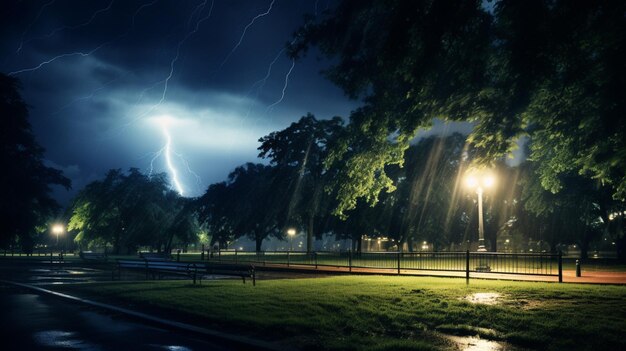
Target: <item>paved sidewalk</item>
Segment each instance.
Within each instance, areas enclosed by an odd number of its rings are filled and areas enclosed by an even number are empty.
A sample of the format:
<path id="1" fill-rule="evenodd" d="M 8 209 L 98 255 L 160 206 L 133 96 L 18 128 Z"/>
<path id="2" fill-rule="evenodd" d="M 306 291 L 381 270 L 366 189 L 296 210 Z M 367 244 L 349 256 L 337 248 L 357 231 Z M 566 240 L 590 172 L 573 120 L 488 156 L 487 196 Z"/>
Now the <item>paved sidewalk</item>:
<path id="1" fill-rule="evenodd" d="M 252 339 L 244 336 L 231 334 L 208 329 L 190 324 L 159 317 L 145 313 L 132 310 L 125 308 L 82 298 L 75 296 L 46 289 L 29 284 L 0 279 L 0 284 L 22 288 L 41 294 L 52 296 L 76 303 L 78 303 L 104 310 L 121 314 L 132 318 L 161 326 L 169 330 L 178 330 L 199 335 L 223 346 L 229 350 L 253 350 L 268 351 L 289 350 L 285 347 L 272 344 L 268 342 Z"/>

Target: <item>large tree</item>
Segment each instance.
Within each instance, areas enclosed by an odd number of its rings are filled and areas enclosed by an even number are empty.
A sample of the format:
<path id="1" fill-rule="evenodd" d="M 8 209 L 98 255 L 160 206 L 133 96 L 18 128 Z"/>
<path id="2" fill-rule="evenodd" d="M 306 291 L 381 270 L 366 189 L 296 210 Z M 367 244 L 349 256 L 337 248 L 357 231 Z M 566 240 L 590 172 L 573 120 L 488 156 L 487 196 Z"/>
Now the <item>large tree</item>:
<path id="1" fill-rule="evenodd" d="M 0 173 L 0 212 L 2 216 L 0 223 L 0 246 L 6 248 L 8 245 L 18 243 L 25 252 L 31 252 L 34 243 L 33 238 L 36 227 L 45 225 L 60 208 L 57 203 L 50 195 L 52 185 L 59 185 L 70 189 L 70 180 L 63 176 L 61 171 L 44 165 L 44 150 L 35 140 L 28 118 L 28 108 L 19 92 L 19 83 L 15 78 L 0 74 L 0 114 L 3 120 L 0 130 L 0 163 L 3 169 Z"/>
<path id="2" fill-rule="evenodd" d="M 458 241 L 464 230 L 459 226 L 461 214 L 466 204 L 460 176 L 466 165 L 463 160 L 466 156 L 465 139 L 463 135 L 456 133 L 445 137 L 432 136 L 421 140 L 409 148 L 404 157 L 404 167 L 388 166 L 388 173 L 397 186 L 397 190 L 391 193 L 382 194 L 380 203 L 376 205 L 380 210 L 379 220 L 380 232 L 387 233 L 401 244 L 408 243 L 408 249 L 412 250 L 414 239 L 426 240 L 439 248 Z"/>
<path id="3" fill-rule="evenodd" d="M 280 239 L 284 238 L 284 228 L 288 221 L 289 196 L 287 194 L 289 179 L 279 168 L 258 164 L 248 163 L 238 167 L 229 174 L 228 182 L 211 185 L 206 192 L 197 202 L 201 222 L 207 225 L 212 235 L 226 239 L 245 237 L 255 241 L 256 251 L 261 251 L 263 241 L 270 236 Z"/>
<path id="4" fill-rule="evenodd" d="M 528 135 L 533 141 L 529 157 L 539 163 L 536 172 L 544 188 L 556 193 L 563 187 L 560 174 L 571 172 L 599 180 L 610 186 L 615 199 L 626 200 L 626 59 L 626 3 L 618 0 L 593 1 L 503 0 L 486 3 L 482 0 L 345 1 L 325 16 L 316 17 L 302 27 L 291 46 L 291 55 L 299 57 L 313 44 L 336 62 L 325 74 L 350 96 L 363 99 L 363 107 L 353 113 L 347 137 L 330 155 L 328 163 L 342 163 L 346 191 L 339 192 L 338 214 L 356 206 L 356 198 L 364 198 L 374 205 L 380 192 L 393 190 L 394 186 L 384 169 L 387 164 L 403 164 L 402 155 L 419 128 L 427 128 L 433 118 L 474 122 L 475 128 L 469 138 L 477 152 L 476 163 L 492 163 L 512 151 L 519 136 Z M 353 153 L 353 146 L 359 144 L 359 151 Z"/>
<path id="5" fill-rule="evenodd" d="M 132 167 L 127 174 L 117 170 L 110 170 L 103 180 L 90 183 L 77 195 L 69 211 L 70 215 L 68 229 L 76 234 L 75 241 L 83 247 L 112 245 L 114 253 L 133 252 L 140 246 L 149 246 L 159 251 L 170 252 L 176 237 L 184 244 L 188 243 L 197 231 L 192 211 L 188 207 L 188 201 L 169 188 L 165 174 L 160 174 L 148 177 Z"/>
<path id="6" fill-rule="evenodd" d="M 328 120 L 317 120 L 312 114 L 308 114 L 284 130 L 273 132 L 259 140 L 261 144 L 259 157 L 270 159 L 270 164 L 275 167 L 277 172 L 289 180 L 286 190 L 288 197 L 283 200 L 289 202 L 287 220 L 293 224 L 297 223 L 306 228 L 307 237 L 306 244 L 306 251 L 310 253 L 313 249 L 313 237 L 321 237 L 321 232 L 316 229 L 316 222 L 327 215 L 328 197 L 324 189 L 328 184 L 333 173 L 326 170 L 323 163 L 327 156 L 329 148 L 343 130 L 343 120 L 338 117 Z"/>

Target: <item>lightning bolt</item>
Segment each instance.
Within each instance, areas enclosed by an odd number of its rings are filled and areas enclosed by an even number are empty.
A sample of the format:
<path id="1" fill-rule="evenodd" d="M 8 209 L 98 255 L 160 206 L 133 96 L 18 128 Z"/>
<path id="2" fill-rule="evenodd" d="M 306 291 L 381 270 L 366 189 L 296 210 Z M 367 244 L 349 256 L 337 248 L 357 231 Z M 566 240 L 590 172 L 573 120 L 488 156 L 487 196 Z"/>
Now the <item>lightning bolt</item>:
<path id="1" fill-rule="evenodd" d="M 246 33 L 249 28 L 253 25 L 256 20 L 269 14 L 270 13 L 275 2 L 275 0 L 272 0 L 270 4 L 268 9 L 264 12 L 257 15 L 246 25 L 239 39 L 239 40 L 233 48 L 228 54 L 225 58 L 220 65 L 218 70 L 221 69 L 228 60 L 241 44 L 242 43 Z"/>
<path id="2" fill-rule="evenodd" d="M 214 0 L 213 0 L 210 7 L 209 12 L 205 17 L 199 19 L 196 23 L 195 27 L 178 43 L 175 55 L 170 62 L 170 69 L 168 75 L 162 80 L 158 81 L 155 85 L 163 83 L 163 89 L 159 101 L 151 106 L 150 108 L 129 122 L 122 126 L 122 130 L 126 128 L 140 120 L 144 117 L 151 113 L 159 107 L 160 107 L 165 100 L 167 93 L 169 82 L 173 75 L 175 70 L 175 66 L 180 56 L 181 47 L 190 37 L 198 31 L 200 24 L 211 17 L 214 5 Z M 208 0 L 206 0 L 198 5 L 190 15 L 189 24 L 197 12 L 202 12 L 202 9 L 205 7 Z M 153 88 L 151 87 L 147 89 Z"/>
<path id="3" fill-rule="evenodd" d="M 266 113 L 273 109 L 273 107 L 282 102 L 285 96 L 285 93 L 288 86 L 289 78 L 295 66 L 295 59 L 292 59 L 292 63 L 290 68 L 285 76 L 285 78 L 281 96 L 279 99 L 267 107 L 266 112 Z"/>
<path id="4" fill-rule="evenodd" d="M 197 187 L 201 192 L 202 188 L 202 178 L 197 173 L 192 170 L 187 159 L 181 154 L 174 152 L 175 155 L 182 161 L 185 166 L 188 173 L 194 176 L 196 180 L 196 185 Z"/>
<path id="5" fill-rule="evenodd" d="M 42 6 L 38 12 L 34 20 L 30 22 L 22 34 L 20 39 L 20 43 L 16 51 L 18 55 L 21 51 L 23 47 L 24 42 L 24 38 L 27 33 L 30 29 L 37 21 L 39 19 L 43 12 L 45 8 L 52 5 L 57 0 L 52 0 Z"/>
<path id="6" fill-rule="evenodd" d="M 246 97 L 250 95 L 252 91 L 254 91 L 256 86 L 255 100 L 257 98 L 271 75 L 272 67 L 277 61 L 285 50 L 283 47 L 278 53 L 275 58 L 271 61 L 268 67 L 266 75 L 261 79 L 255 82 L 250 89 L 246 95 Z M 242 121 L 243 126 L 243 121 L 247 119 L 250 115 L 253 104 L 252 101 L 249 105 L 247 112 Z"/>
<path id="7" fill-rule="evenodd" d="M 164 153 L 167 167 L 172 178 L 173 186 L 182 197 L 184 192 L 182 187 L 178 178 L 178 173 L 172 162 L 171 157 L 172 152 L 171 149 L 171 137 L 169 132 L 167 128 L 164 123 L 162 130 L 166 139 L 166 143 L 164 147 L 162 152 Z"/>
<path id="8" fill-rule="evenodd" d="M 113 0 L 105 7 L 95 11 L 92 15 L 89 20 L 85 21 L 82 23 L 72 26 L 65 25 L 60 27 L 56 28 L 47 34 L 43 36 L 30 39 L 22 43 L 25 44 L 38 39 L 45 39 L 49 38 L 53 36 L 57 33 L 66 30 L 74 30 L 83 27 L 87 26 L 92 23 L 97 16 L 102 13 L 106 12 L 110 10 L 115 0 Z"/>
<path id="9" fill-rule="evenodd" d="M 131 29 L 111 40 L 101 44 L 92 50 L 86 53 L 81 51 L 61 54 L 40 63 L 36 66 L 15 71 L 8 73 L 8 75 L 14 75 L 27 72 L 35 71 L 46 65 L 47 65 L 59 59 L 67 57 L 76 56 L 86 57 L 94 53 L 103 47 L 129 34 L 132 29 Z M 107 7 L 97 10 L 88 21 L 72 27 L 65 26 L 54 30 L 47 36 L 51 36 L 58 31 L 65 29 L 74 29 L 88 25 L 101 13 L 108 11 L 112 6 L 115 0 L 112 0 Z M 51 5 L 57 0 L 53 0 L 42 6 L 34 21 L 32 21 L 23 33 L 17 52 L 18 53 L 22 50 L 24 43 L 24 37 L 30 28 L 39 18 L 46 7 Z M 154 0 L 153 2 L 141 5 L 135 12 L 132 20 L 134 29 L 135 18 L 141 11 L 143 9 L 156 3 L 159 0 Z"/>
<path id="10" fill-rule="evenodd" d="M 131 30 L 134 30 L 135 26 L 135 21 L 137 16 L 143 9 L 151 6 L 160 0 L 155 0 L 150 3 L 146 3 L 140 6 L 135 12 L 132 18 L 132 21 Z"/>
<path id="11" fill-rule="evenodd" d="M 35 67 L 27 68 L 7 73 L 11 76 L 27 72 L 35 71 L 46 65 L 47 65 L 59 59 L 67 57 L 76 56 L 86 57 L 92 54 L 104 46 L 110 43 L 109 41 L 98 46 L 90 51 L 86 53 L 82 52 L 75 52 L 58 55 L 48 60 L 44 61 L 40 63 Z"/>
<path id="12" fill-rule="evenodd" d="M 63 106 L 58 110 L 52 113 L 52 115 L 55 115 L 67 109 L 71 106 L 79 102 L 80 101 L 91 99 L 95 96 L 95 94 L 104 89 L 108 86 L 131 73 L 131 71 L 127 71 L 122 75 L 106 82 L 99 87 L 94 90 L 88 95 L 81 97 L 76 98 Z"/>
<path id="13" fill-rule="evenodd" d="M 156 152 L 152 153 L 153 157 L 151 158 L 149 171 L 148 174 L 148 178 L 152 178 L 151 177 L 154 171 L 154 163 L 162 154 L 164 150 L 164 147 L 162 148 Z"/>
<path id="14" fill-rule="evenodd" d="M 181 155 L 172 150 L 172 138 L 167 126 L 167 120 L 163 120 L 161 124 L 162 130 L 166 143 L 161 149 L 154 153 L 150 163 L 150 167 L 148 175 L 150 177 L 154 170 L 154 163 L 160 156 L 164 155 L 167 168 L 172 179 L 172 187 L 183 197 L 184 191 L 178 175 L 179 173 L 172 161 L 172 154 L 181 159 L 187 170 L 191 174 L 196 178 L 196 184 L 201 185 L 201 178 L 196 172 L 192 171 L 188 161 Z M 176 48 L 176 52 L 170 63 L 170 67 L 168 75 L 162 80 L 156 83 L 152 86 L 143 90 L 139 98 L 140 100 L 146 91 L 153 88 L 158 84 L 163 83 L 163 89 L 159 101 L 151 106 L 148 110 L 137 117 L 125 125 L 124 128 L 128 127 L 152 112 L 158 108 L 165 101 L 168 89 L 169 80 L 173 77 L 176 64 L 180 57 L 181 49 L 186 41 L 199 30 L 201 23 L 205 21 L 211 17 L 215 1 L 213 0 L 211 4 L 207 15 L 198 19 L 193 27 L 178 44 Z M 209 0 L 205 0 L 197 6 L 196 6 L 190 15 L 187 25 L 189 28 L 196 14 L 200 16 Z"/>

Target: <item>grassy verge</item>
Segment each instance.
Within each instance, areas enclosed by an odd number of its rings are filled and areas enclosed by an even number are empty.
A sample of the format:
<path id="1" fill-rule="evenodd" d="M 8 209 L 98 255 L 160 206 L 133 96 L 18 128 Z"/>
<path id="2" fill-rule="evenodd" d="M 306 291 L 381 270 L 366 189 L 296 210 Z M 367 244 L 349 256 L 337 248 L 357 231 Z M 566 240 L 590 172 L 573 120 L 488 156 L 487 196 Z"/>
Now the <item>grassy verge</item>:
<path id="1" fill-rule="evenodd" d="M 624 334 L 626 327 L 626 288 L 617 286 L 600 286 L 522 282 L 474 281 L 467 287 L 462 279 L 441 278 L 359 276 L 343 276 L 326 278 L 260 281 L 256 287 L 236 281 L 211 281 L 195 286 L 185 282 L 132 282 L 61 286 L 55 288 L 99 300 L 107 301 L 188 319 L 206 327 L 243 334 L 305 349 L 338 349 L 403 350 L 454 349 L 454 345 L 441 335 L 478 335 L 484 339 L 504 341 L 519 347 L 552 350 L 626 349 Z M 479 292 L 499 293 L 500 297 L 494 305 L 472 303 L 464 297 Z"/>

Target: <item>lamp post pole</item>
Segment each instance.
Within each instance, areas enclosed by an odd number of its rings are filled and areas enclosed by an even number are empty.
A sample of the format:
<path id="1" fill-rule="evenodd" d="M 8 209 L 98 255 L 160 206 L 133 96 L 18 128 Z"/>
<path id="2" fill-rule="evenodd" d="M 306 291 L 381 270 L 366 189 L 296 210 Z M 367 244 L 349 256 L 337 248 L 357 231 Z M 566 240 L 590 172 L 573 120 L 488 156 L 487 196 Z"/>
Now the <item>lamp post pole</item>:
<path id="1" fill-rule="evenodd" d="M 59 235 L 65 232 L 65 228 L 64 225 L 60 224 L 54 224 L 51 229 L 53 234 L 56 236 L 56 248 L 58 251 L 59 247 Z"/>
<path id="2" fill-rule="evenodd" d="M 482 200 L 483 190 L 480 186 L 477 189 L 478 201 L 478 205 L 479 227 L 479 231 L 478 252 L 485 252 L 487 251 L 485 246 L 484 231 L 483 207 Z"/>
<path id="3" fill-rule="evenodd" d="M 291 229 L 288 229 L 287 233 L 290 238 L 290 251 L 293 251 L 293 237 L 295 236 L 296 232 L 297 231 L 293 228 L 289 228 Z"/>

